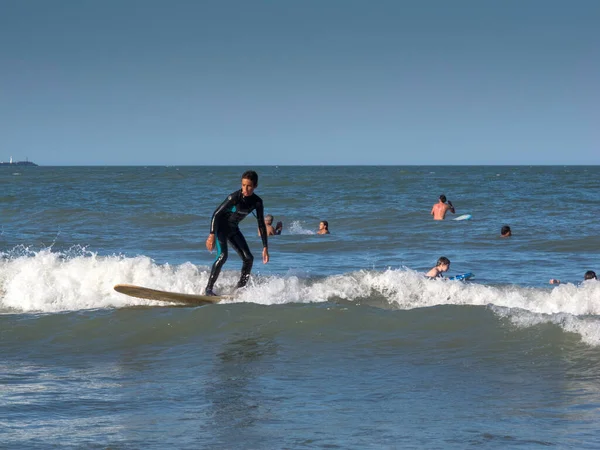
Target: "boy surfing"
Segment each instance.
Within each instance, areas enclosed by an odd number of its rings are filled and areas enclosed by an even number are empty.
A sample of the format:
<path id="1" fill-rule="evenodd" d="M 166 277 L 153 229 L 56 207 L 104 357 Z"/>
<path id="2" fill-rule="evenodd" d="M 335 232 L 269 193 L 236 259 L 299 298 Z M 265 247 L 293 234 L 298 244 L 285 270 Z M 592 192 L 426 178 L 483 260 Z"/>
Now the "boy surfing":
<path id="1" fill-rule="evenodd" d="M 245 238 L 241 232 L 238 225 L 247 215 L 256 210 L 259 232 L 263 245 L 262 258 L 265 265 L 269 260 L 267 232 L 264 219 L 264 208 L 262 199 L 253 192 L 258 185 L 258 174 L 254 171 L 247 171 L 242 174 L 241 189 L 230 194 L 214 212 L 212 216 L 209 235 L 206 241 L 206 248 L 212 252 L 216 244 L 217 256 L 212 268 L 205 291 L 206 296 L 217 296 L 212 289 L 228 256 L 228 242 L 243 261 L 240 278 L 235 288 L 243 288 L 248 282 L 253 263 L 253 256 L 249 249 Z"/>

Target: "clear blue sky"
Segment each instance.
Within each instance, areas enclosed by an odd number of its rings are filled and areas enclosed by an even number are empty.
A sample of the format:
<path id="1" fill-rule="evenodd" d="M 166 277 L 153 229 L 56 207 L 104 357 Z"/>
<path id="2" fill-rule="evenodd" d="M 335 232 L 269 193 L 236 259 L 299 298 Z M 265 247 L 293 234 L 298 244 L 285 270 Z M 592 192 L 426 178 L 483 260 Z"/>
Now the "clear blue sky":
<path id="1" fill-rule="evenodd" d="M 41 165 L 124 165 L 449 164 L 600 164 L 600 1 L 596 0 L 388 0 L 253 0 L 0 0 L 0 160 L 28 158 Z"/>

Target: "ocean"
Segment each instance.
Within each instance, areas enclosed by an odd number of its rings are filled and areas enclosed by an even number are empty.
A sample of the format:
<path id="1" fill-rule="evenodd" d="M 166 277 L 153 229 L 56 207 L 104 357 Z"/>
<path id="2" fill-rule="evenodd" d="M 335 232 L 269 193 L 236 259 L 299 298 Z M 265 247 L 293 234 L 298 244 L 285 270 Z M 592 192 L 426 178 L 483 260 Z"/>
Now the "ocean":
<path id="1" fill-rule="evenodd" d="M 582 280 L 587 269 L 600 273 L 600 166 L 358 166 L 174 167 L 0 167 L 0 448 L 331 449 L 600 448 L 600 282 Z M 128 297 L 113 290 L 114 284 L 127 283 L 183 293 L 202 293 L 215 255 L 204 248 L 212 212 L 239 185 L 241 173 L 251 168 L 260 174 L 256 193 L 264 199 L 265 211 L 283 222 L 283 235 L 268 238 L 271 261 L 263 266 L 256 219 L 250 215 L 240 226 L 255 257 L 251 282 L 235 299 L 208 306 L 188 307 Z M 449 275 L 471 272 L 476 276 L 467 282 L 427 279 L 424 275 L 442 255 L 451 260 Z M 220 293 L 232 292 L 239 276 L 241 259 L 232 251 L 215 288 Z M 429 211 L 442 193 L 457 207 L 444 221 L 433 221 Z M 331 235 L 315 234 L 321 220 L 328 220 Z M 513 236 L 500 238 L 501 226 L 510 225 Z M 460 214 L 472 214 L 472 220 L 453 221 Z M 558 286 L 548 284 L 551 277 L 563 281 Z"/>

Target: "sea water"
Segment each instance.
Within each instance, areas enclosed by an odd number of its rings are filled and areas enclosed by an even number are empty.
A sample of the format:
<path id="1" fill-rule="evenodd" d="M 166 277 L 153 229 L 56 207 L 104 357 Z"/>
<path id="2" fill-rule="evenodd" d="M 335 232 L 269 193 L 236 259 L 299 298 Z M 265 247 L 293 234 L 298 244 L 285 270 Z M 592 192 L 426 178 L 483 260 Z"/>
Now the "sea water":
<path id="1" fill-rule="evenodd" d="M 184 293 L 202 293 L 215 255 L 204 248 L 212 211 L 239 186 L 241 173 L 249 167 L 1 167 L 0 179 L 0 448 L 456 448 L 600 448 L 600 282 L 581 282 L 587 269 L 600 273 L 600 227 L 598 219 L 600 167 L 501 166 L 271 167 L 254 167 L 260 178 L 256 193 L 264 199 L 265 211 L 283 222 L 283 234 L 269 238 L 270 262 L 263 266 L 256 219 L 250 215 L 240 226 L 256 259 L 248 288 L 218 305 L 187 307 L 127 297 L 111 289 L 117 283 L 128 283 Z M 473 271 L 476 277 L 467 282 L 430 280 L 423 277 L 441 255 L 451 259 L 450 275 Z M 216 286 L 217 292 L 232 292 L 242 263 L 232 251 Z M 457 207 L 444 221 L 433 221 L 429 211 L 442 193 Z M 320 220 L 328 220 L 331 235 L 316 235 Z M 501 226 L 510 225 L 513 237 L 500 238 Z M 470 221 L 450 220 L 468 212 Z M 550 286 L 549 278 L 562 279 L 560 286 Z"/>

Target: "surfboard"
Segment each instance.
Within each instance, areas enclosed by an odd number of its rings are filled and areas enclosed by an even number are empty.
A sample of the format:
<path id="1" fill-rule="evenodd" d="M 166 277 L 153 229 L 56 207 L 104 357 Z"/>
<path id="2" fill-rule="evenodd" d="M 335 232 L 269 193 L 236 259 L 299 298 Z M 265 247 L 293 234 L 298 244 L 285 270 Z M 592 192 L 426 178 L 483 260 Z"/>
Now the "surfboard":
<path id="1" fill-rule="evenodd" d="M 453 219 L 454 220 L 456 221 L 469 220 L 473 217 L 472 216 L 471 214 L 465 214 L 460 216 L 459 216 Z"/>
<path id="2" fill-rule="evenodd" d="M 197 306 L 217 303 L 224 299 L 230 299 L 234 296 L 209 296 L 171 292 L 153 289 L 145 287 L 127 284 L 118 284 L 114 286 L 114 290 L 120 293 L 137 298 L 185 304 Z"/>
<path id="3" fill-rule="evenodd" d="M 461 281 L 467 280 L 475 276 L 474 275 L 473 273 L 465 273 L 463 274 L 458 274 L 454 276 L 448 277 L 449 280 L 463 280 Z"/>

